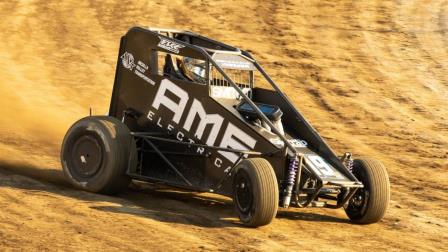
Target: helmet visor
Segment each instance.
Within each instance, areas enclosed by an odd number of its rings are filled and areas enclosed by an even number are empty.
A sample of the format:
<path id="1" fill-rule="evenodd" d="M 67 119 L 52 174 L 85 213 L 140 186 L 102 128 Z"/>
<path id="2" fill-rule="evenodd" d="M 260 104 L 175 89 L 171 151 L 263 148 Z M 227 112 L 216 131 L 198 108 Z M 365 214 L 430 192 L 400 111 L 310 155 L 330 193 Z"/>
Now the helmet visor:
<path id="1" fill-rule="evenodd" d="M 194 59 L 195 58 L 184 57 L 183 60 L 183 64 L 185 68 L 184 71 L 187 76 L 188 77 L 192 80 L 196 82 L 202 83 L 206 83 L 206 65 L 204 60 Z"/>

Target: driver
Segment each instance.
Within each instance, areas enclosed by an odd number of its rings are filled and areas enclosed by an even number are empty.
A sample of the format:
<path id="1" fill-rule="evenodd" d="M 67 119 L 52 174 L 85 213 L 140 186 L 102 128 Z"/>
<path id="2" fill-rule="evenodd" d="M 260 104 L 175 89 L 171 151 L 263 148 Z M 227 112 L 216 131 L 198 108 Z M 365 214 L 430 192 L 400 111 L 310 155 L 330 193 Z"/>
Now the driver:
<path id="1" fill-rule="evenodd" d="M 188 57 L 184 57 L 167 54 L 165 58 L 164 75 L 173 78 L 201 83 L 202 84 L 206 84 L 206 64 L 204 60 L 200 60 Z"/>
<path id="2" fill-rule="evenodd" d="M 204 60 L 201 60 L 188 57 L 183 57 L 183 58 L 179 65 L 179 68 L 184 75 L 189 79 L 192 81 L 204 84 L 206 83 L 206 64 Z"/>

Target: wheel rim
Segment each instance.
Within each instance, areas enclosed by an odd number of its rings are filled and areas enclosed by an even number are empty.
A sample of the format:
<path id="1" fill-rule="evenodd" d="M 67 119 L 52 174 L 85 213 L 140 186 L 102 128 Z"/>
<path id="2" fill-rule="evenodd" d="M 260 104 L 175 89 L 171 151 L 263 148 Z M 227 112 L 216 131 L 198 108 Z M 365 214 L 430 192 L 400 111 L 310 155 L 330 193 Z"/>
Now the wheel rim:
<path id="1" fill-rule="evenodd" d="M 349 201 L 349 203 L 347 206 L 346 211 L 354 214 L 358 214 L 362 215 L 362 214 L 365 210 L 367 203 L 368 198 L 369 196 L 369 192 L 365 188 L 361 188 L 357 190 L 357 191 L 352 197 Z"/>
<path id="2" fill-rule="evenodd" d="M 100 143 L 97 137 L 89 135 L 85 135 L 77 139 L 73 145 L 72 153 L 73 167 L 74 171 L 79 175 L 83 177 L 91 177 L 95 175 L 100 169 L 102 162 L 102 148 Z"/>
<path id="3" fill-rule="evenodd" d="M 252 207 L 253 201 L 253 195 L 251 182 L 249 176 L 246 171 L 242 170 L 241 170 L 237 172 L 236 177 L 234 181 L 234 185 L 236 204 L 238 208 L 242 213 L 246 215 L 250 213 Z"/>

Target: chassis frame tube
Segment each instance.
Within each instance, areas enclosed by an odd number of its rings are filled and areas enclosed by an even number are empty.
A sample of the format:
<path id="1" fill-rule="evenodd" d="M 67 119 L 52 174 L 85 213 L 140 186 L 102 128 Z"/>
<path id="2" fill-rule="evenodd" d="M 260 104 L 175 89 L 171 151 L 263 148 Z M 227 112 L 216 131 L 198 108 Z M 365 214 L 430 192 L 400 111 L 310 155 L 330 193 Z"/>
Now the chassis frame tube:
<path id="1" fill-rule="evenodd" d="M 143 139 L 146 143 L 150 145 L 156 152 L 165 162 L 185 183 L 190 186 L 192 186 L 192 183 L 187 179 L 183 175 L 168 159 L 151 141 L 147 139 Z"/>
<path id="2" fill-rule="evenodd" d="M 177 140 L 153 136 L 149 135 L 150 133 L 131 132 L 131 135 L 135 138 L 143 140 L 143 143 L 147 143 L 162 159 L 186 184 L 188 188 L 193 188 L 198 191 L 198 188 L 193 186 L 193 184 L 177 169 L 175 165 L 171 163 L 165 154 L 170 155 L 178 155 L 197 156 L 197 154 L 183 153 L 167 152 L 163 152 L 151 141 L 160 141 L 189 146 L 193 146 L 206 148 L 210 148 L 218 150 L 231 152 L 240 154 L 239 155 L 238 159 L 228 172 L 224 174 L 221 180 L 215 185 L 211 187 L 206 189 L 206 190 L 202 187 L 200 191 L 205 191 L 214 192 L 220 189 L 222 185 L 232 174 L 236 167 L 245 155 L 254 155 L 259 156 L 264 154 L 260 152 L 251 151 L 243 150 L 238 150 L 226 148 L 205 145 L 193 143 L 182 142 Z M 139 179 L 158 181 L 165 182 L 169 183 L 169 181 L 160 180 L 144 176 L 137 174 L 130 173 L 128 168 L 128 174 L 132 177 Z M 143 150 L 140 150 L 141 153 L 148 152 L 153 152 Z M 181 185 L 175 185 L 179 186 L 186 187 Z M 206 157 L 208 155 L 202 155 Z"/>

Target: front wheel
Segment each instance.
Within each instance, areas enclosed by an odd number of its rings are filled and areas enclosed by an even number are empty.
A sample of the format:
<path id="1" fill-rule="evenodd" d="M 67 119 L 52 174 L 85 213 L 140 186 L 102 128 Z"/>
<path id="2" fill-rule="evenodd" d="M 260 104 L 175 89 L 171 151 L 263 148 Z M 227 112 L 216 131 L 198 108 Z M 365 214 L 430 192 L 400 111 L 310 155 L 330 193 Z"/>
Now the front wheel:
<path id="1" fill-rule="evenodd" d="M 354 162 L 353 173 L 358 180 L 363 183 L 364 187 L 359 189 L 353 196 L 345 207 L 345 211 L 350 219 L 354 222 L 360 224 L 369 224 L 378 222 L 382 219 L 388 207 L 390 196 L 390 186 L 388 174 L 386 169 L 382 163 L 376 160 L 370 159 L 356 159 Z"/>
<path id="2" fill-rule="evenodd" d="M 269 162 L 262 158 L 252 158 L 241 161 L 241 163 L 237 165 L 233 180 L 233 199 L 236 211 L 238 212 L 240 219 L 246 226 L 255 227 L 266 225 L 270 223 L 276 215 L 278 209 L 279 195 L 277 179 L 273 169 Z"/>

